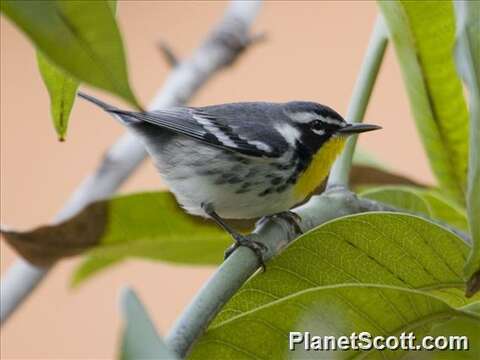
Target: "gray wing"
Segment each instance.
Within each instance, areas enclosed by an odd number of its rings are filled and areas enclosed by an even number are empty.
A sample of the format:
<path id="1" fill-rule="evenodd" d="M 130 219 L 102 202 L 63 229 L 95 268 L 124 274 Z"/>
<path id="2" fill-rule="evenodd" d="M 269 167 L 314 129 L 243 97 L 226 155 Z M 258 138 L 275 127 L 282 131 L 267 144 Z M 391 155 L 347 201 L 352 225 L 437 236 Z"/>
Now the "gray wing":
<path id="1" fill-rule="evenodd" d="M 289 148 L 285 139 L 272 127 L 271 108 L 268 103 L 236 103 L 199 108 L 185 107 L 179 107 L 151 112 L 133 112 L 118 110 L 109 110 L 119 115 L 126 115 L 135 119 L 149 123 L 192 138 L 212 146 L 254 157 L 279 157 Z"/>

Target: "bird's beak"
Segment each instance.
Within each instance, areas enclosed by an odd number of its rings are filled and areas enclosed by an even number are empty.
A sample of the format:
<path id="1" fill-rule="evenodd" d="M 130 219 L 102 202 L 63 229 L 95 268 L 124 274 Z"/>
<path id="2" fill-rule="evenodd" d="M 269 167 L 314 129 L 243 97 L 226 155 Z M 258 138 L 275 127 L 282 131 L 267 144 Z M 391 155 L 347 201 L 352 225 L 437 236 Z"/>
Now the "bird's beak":
<path id="1" fill-rule="evenodd" d="M 361 133 L 376 130 L 383 128 L 377 125 L 367 124 L 347 124 L 346 126 L 338 130 L 337 131 L 338 134 L 345 136 Z"/>

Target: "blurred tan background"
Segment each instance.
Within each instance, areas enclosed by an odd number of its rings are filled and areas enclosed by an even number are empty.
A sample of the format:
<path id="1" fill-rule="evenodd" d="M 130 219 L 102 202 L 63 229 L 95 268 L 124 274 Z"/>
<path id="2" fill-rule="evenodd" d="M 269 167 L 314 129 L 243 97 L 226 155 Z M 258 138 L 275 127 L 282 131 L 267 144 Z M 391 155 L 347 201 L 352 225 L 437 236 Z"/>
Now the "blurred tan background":
<path id="1" fill-rule="evenodd" d="M 79 183 L 96 165 L 101 155 L 122 133 L 121 127 L 110 118 L 89 104 L 79 101 L 74 106 L 66 142 L 59 143 L 50 122 L 48 97 L 38 73 L 33 49 L 24 36 L 2 17 L 1 22 L 1 222 L 12 227 L 25 229 L 46 223 L 52 218 Z M 191 104 L 200 105 L 249 100 L 311 100 L 327 104 L 345 114 L 351 92 L 377 12 L 375 2 L 359 1 L 278 2 L 270 1 L 265 3 L 253 29 L 268 32 L 268 41 L 252 48 L 230 69 L 219 74 L 202 89 Z M 79 259 L 73 259 L 60 263 L 41 285 L 1 330 L 1 358 L 9 359 L 102 359 L 115 357 L 120 325 L 118 306 L 118 290 L 125 284 L 131 284 L 138 292 L 150 311 L 160 331 L 165 334 L 176 317 L 211 273 L 214 268 L 190 268 L 137 260 L 132 260 L 110 269 L 74 290 L 69 288 L 69 278 Z M 225 2 L 120 1 L 118 16 L 126 45 L 132 84 L 144 105 L 148 102 L 165 79 L 170 70 L 155 46 L 159 39 L 165 39 L 179 56 L 188 56 L 224 12 Z M 362 136 L 361 146 L 398 171 L 420 181 L 429 182 L 432 178 L 412 121 L 398 66 L 391 48 L 389 48 L 367 115 L 368 121 L 384 126 L 384 131 Z M 149 161 L 121 188 L 122 193 L 159 188 L 161 183 Z M 1 267 L 3 273 L 17 256 L 1 241 Z M 120 103 L 102 93 L 104 98 Z"/>

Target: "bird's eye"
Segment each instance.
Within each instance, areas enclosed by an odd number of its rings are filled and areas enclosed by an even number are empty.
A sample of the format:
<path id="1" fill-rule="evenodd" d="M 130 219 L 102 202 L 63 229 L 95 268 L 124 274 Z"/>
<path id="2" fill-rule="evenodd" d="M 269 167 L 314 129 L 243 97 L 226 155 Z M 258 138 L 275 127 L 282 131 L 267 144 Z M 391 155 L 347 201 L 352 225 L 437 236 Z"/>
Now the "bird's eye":
<path id="1" fill-rule="evenodd" d="M 312 121 L 310 125 L 312 130 L 323 130 L 323 125 L 321 121 L 319 120 L 316 120 Z"/>

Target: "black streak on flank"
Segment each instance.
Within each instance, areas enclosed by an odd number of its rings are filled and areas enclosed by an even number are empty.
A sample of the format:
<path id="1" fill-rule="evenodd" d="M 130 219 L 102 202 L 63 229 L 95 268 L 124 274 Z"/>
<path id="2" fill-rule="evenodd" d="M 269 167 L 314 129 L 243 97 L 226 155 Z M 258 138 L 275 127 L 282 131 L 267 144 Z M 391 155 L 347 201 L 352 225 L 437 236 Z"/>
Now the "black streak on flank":
<path id="1" fill-rule="evenodd" d="M 286 164 L 274 163 L 270 165 L 276 169 L 281 170 L 287 170 L 292 167 L 292 164 L 288 163 Z"/>
<path id="2" fill-rule="evenodd" d="M 258 194 L 261 197 L 265 196 L 271 193 L 272 192 L 272 188 L 268 188 L 266 189 L 262 192 Z"/>
<path id="3" fill-rule="evenodd" d="M 238 157 L 234 157 L 234 159 L 242 164 L 248 165 L 249 163 L 250 165 L 250 160 L 244 157 L 242 157 L 236 156 Z"/>
<path id="4" fill-rule="evenodd" d="M 251 186 L 251 183 L 247 181 L 248 182 L 244 182 L 242 185 L 242 188 L 247 188 Z"/>
<path id="5" fill-rule="evenodd" d="M 274 178 L 270 181 L 272 185 L 277 185 L 281 183 L 283 179 L 282 177 L 276 177 Z"/>
<path id="6" fill-rule="evenodd" d="M 205 169 L 203 170 L 198 170 L 196 171 L 197 175 L 202 176 L 211 176 L 216 174 L 217 172 L 215 170 Z"/>
<path id="7" fill-rule="evenodd" d="M 230 184 L 234 184 L 242 182 L 242 179 L 234 175 L 228 178 L 228 183 Z"/>
<path id="8" fill-rule="evenodd" d="M 215 180 L 214 184 L 217 185 L 222 185 L 227 183 L 228 179 L 226 175 L 227 174 L 222 174 Z"/>
<path id="9" fill-rule="evenodd" d="M 252 185 L 251 182 L 247 182 L 249 181 L 242 183 L 241 187 L 234 193 L 240 194 L 249 192 L 251 190 L 250 187 Z"/>

